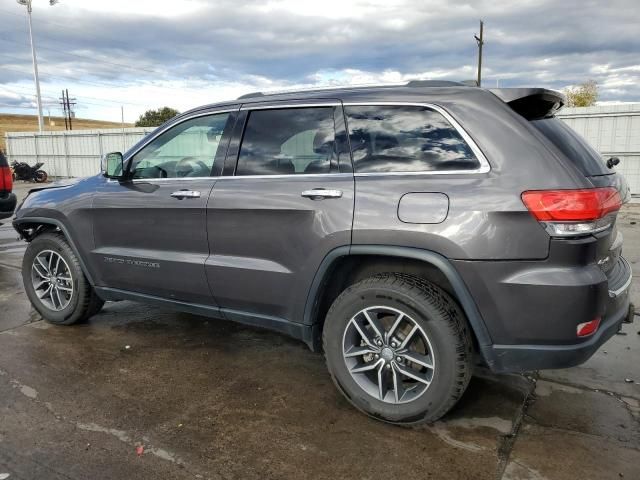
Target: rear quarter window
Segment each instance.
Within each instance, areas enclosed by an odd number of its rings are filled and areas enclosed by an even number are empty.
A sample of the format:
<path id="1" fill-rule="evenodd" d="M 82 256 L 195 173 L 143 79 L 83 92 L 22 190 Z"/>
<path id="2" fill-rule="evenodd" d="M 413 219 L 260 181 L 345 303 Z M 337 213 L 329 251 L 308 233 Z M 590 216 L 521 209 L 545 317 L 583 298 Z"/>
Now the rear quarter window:
<path id="1" fill-rule="evenodd" d="M 349 135 L 355 172 L 360 173 L 406 172 L 474 170 L 480 168 L 480 163 L 469 146 L 458 132 L 441 113 L 427 107 L 411 106 L 379 106 L 346 106 L 345 111 L 348 123 Z"/>
<path id="2" fill-rule="evenodd" d="M 607 175 L 615 172 L 607 168 L 600 154 L 593 148 L 576 132 L 558 118 L 553 117 L 531 121 L 531 124 L 540 132 L 586 176 L 590 176 Z"/>

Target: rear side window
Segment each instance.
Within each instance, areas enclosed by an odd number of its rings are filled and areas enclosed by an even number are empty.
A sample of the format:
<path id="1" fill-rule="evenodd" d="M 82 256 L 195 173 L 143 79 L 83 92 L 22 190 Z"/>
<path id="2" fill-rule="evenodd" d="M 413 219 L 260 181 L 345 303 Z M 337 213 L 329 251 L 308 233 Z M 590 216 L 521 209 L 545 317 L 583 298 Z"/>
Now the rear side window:
<path id="1" fill-rule="evenodd" d="M 239 153 L 236 175 L 287 175 L 329 173 L 331 169 L 331 162 L 335 157 L 334 107 L 313 107 L 270 110 L 256 110 L 250 112 Z"/>
<path id="2" fill-rule="evenodd" d="M 539 120 L 531 121 L 531 124 L 549 140 L 586 176 L 590 176 L 605 175 L 613 173 L 611 170 L 607 169 L 602 157 L 576 132 L 558 118 L 553 117 Z"/>
<path id="3" fill-rule="evenodd" d="M 347 117 L 354 166 L 356 173 L 413 172 L 441 170 L 473 170 L 480 167 L 480 163 L 469 146 L 458 132 L 441 113 L 426 107 L 400 106 L 347 106 L 345 110 Z"/>

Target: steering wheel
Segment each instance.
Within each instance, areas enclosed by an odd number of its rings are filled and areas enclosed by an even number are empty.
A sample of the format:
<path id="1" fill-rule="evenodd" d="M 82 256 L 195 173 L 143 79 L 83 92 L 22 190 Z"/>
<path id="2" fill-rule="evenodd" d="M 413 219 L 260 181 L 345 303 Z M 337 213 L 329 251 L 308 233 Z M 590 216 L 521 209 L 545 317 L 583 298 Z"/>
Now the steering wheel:
<path id="1" fill-rule="evenodd" d="M 202 175 L 203 173 L 208 177 L 210 168 L 203 162 L 192 157 L 185 157 L 180 160 L 176 163 L 175 168 L 176 177 L 185 177 Z"/>

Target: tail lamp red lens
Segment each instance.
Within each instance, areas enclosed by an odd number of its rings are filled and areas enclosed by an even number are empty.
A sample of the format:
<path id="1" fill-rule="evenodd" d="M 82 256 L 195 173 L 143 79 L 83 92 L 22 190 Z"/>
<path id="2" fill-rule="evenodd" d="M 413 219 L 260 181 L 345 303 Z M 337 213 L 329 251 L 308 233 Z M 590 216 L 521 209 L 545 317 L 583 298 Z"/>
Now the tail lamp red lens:
<path id="1" fill-rule="evenodd" d="M 546 227 L 548 232 L 553 236 L 571 236 L 589 234 L 608 228 L 613 223 L 612 216 L 622 207 L 622 201 L 618 189 L 611 187 L 589 189 L 525 191 L 522 195 L 522 201 L 534 217 Z"/>
<path id="2" fill-rule="evenodd" d="M 595 333 L 600 325 L 601 319 L 598 317 L 591 321 L 583 323 L 577 325 L 577 337 L 586 337 L 591 335 Z"/>
<path id="3" fill-rule="evenodd" d="M 5 191 L 12 191 L 13 182 L 11 169 L 8 167 L 0 167 L 0 190 Z"/>

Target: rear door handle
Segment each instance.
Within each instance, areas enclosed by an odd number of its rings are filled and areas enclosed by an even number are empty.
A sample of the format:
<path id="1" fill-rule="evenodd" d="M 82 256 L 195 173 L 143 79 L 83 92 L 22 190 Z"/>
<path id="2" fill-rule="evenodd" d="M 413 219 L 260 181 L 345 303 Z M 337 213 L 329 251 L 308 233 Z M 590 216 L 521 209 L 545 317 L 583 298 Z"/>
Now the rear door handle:
<path id="1" fill-rule="evenodd" d="M 301 193 L 301 197 L 309 198 L 313 200 L 320 200 L 326 198 L 338 198 L 342 197 L 343 193 L 341 190 L 333 189 L 315 188 L 317 189 L 306 190 Z"/>
<path id="2" fill-rule="evenodd" d="M 171 193 L 171 197 L 178 198 L 178 199 L 191 198 L 200 198 L 201 194 L 199 191 L 187 190 L 181 190 Z"/>

